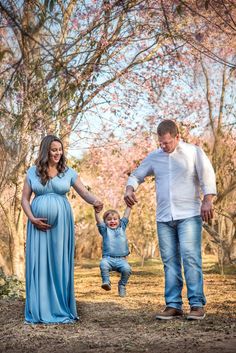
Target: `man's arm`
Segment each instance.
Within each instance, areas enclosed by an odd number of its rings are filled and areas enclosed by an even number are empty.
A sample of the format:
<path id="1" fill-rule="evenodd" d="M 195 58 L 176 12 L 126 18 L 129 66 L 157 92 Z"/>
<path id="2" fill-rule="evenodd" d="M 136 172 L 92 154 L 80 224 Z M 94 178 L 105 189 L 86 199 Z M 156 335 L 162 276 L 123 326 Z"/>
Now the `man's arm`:
<path id="1" fill-rule="evenodd" d="M 200 183 L 201 189 L 203 193 L 204 197 L 202 201 L 201 210 L 201 216 L 203 221 L 208 222 L 213 218 L 213 203 L 212 205 L 213 198 L 216 194 L 216 179 L 214 170 L 210 161 L 205 153 L 202 149 L 198 147 L 197 150 L 197 154 L 196 167 Z"/>
<path id="2" fill-rule="evenodd" d="M 153 175 L 153 172 L 151 160 L 151 156 L 149 154 L 142 162 L 136 170 L 132 173 L 128 179 L 127 183 L 126 190 L 124 197 L 125 202 L 128 207 L 132 207 L 137 201 L 135 194 L 135 192 L 140 184 L 144 182 L 145 177 L 152 175 Z"/>

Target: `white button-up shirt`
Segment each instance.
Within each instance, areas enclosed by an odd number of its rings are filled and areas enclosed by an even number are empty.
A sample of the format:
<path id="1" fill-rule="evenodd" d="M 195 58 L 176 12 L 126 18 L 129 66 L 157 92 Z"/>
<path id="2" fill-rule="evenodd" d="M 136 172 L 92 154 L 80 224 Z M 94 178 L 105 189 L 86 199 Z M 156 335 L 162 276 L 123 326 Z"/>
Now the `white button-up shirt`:
<path id="1" fill-rule="evenodd" d="M 127 185 L 131 186 L 136 190 L 141 183 L 144 182 L 145 177 L 150 176 L 155 176 L 157 207 L 157 221 L 162 222 L 167 222 L 173 220 L 177 220 L 200 215 L 201 201 L 201 191 L 203 195 L 212 194 L 216 194 L 216 182 L 214 170 L 207 156 L 201 148 L 192 144 L 179 141 L 175 150 L 171 153 L 166 153 L 160 148 L 152 152 L 145 158 L 137 169 L 132 173 L 128 179 Z"/>

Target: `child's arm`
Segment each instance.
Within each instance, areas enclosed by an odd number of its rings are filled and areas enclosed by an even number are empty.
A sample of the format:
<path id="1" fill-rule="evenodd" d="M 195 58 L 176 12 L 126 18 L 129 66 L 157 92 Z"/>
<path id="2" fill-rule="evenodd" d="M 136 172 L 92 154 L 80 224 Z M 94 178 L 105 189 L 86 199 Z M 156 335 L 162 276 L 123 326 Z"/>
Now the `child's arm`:
<path id="1" fill-rule="evenodd" d="M 123 217 L 129 219 L 130 214 L 131 212 L 131 208 L 130 207 L 126 207 L 126 208 L 124 212 Z"/>
<path id="2" fill-rule="evenodd" d="M 97 213 L 95 210 L 95 213 L 96 225 L 101 236 L 103 237 L 107 235 L 107 227 L 106 225 L 100 217 L 98 210 Z"/>
<path id="3" fill-rule="evenodd" d="M 95 213 L 95 217 L 97 224 L 102 224 L 103 222 L 101 218 L 100 217 L 99 212 L 95 212 L 97 211 L 93 212 Z"/>

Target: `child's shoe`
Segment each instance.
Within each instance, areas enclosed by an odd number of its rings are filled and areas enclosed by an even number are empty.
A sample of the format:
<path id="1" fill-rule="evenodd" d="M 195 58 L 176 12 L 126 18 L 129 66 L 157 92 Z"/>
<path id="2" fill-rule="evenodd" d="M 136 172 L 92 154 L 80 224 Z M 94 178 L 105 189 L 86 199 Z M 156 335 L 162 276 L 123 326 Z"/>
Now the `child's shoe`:
<path id="1" fill-rule="evenodd" d="M 107 291 L 111 290 L 111 286 L 110 282 L 106 283 L 108 282 L 104 282 L 104 284 L 103 282 L 101 287 L 105 290 Z"/>
<path id="2" fill-rule="evenodd" d="M 118 293 L 120 297 L 125 297 L 126 295 L 126 287 L 124 285 L 120 284 L 118 284 Z"/>

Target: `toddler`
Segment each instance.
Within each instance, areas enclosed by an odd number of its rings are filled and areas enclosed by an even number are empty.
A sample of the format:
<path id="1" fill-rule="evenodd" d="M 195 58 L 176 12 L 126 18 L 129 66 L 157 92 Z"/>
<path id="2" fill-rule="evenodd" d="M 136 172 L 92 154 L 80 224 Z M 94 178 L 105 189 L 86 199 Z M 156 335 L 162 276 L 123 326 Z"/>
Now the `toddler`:
<path id="1" fill-rule="evenodd" d="M 105 290 L 111 290 L 110 275 L 110 271 L 118 271 L 121 275 L 120 279 L 118 283 L 118 293 L 120 297 L 125 297 L 126 293 L 126 285 L 128 281 L 129 277 L 131 273 L 131 268 L 126 259 L 126 257 L 129 253 L 128 244 L 125 230 L 127 226 L 131 208 L 127 207 L 121 220 L 119 213 L 115 210 L 108 210 L 104 213 L 102 222 L 98 212 L 95 212 L 95 217 L 97 222 L 97 226 L 99 231 L 103 238 L 102 259 L 100 263 L 100 268 L 102 280 L 102 285 L 101 287 Z"/>

